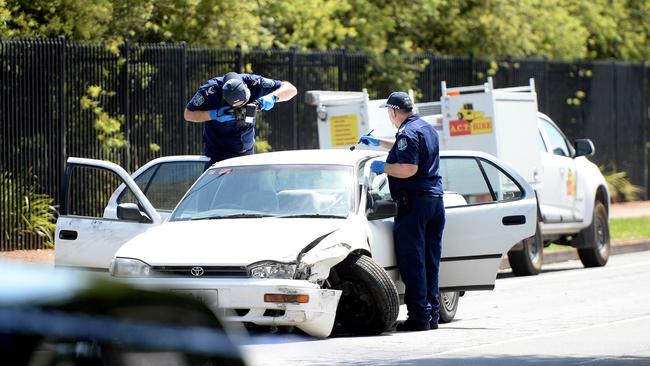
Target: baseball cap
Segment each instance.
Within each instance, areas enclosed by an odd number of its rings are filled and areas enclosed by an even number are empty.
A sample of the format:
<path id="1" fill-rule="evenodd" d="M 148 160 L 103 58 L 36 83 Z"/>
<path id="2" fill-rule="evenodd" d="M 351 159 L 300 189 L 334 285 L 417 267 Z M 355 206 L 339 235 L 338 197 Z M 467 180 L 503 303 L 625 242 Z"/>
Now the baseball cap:
<path id="1" fill-rule="evenodd" d="M 250 94 L 246 85 L 240 75 L 234 72 L 229 72 L 223 77 L 224 83 L 222 89 L 222 94 L 227 103 L 233 106 L 239 104 L 245 103 L 248 99 Z"/>
<path id="2" fill-rule="evenodd" d="M 391 93 L 386 102 L 378 106 L 381 108 L 389 108 L 410 111 L 413 109 L 413 103 L 410 97 L 407 93 L 398 91 Z"/>

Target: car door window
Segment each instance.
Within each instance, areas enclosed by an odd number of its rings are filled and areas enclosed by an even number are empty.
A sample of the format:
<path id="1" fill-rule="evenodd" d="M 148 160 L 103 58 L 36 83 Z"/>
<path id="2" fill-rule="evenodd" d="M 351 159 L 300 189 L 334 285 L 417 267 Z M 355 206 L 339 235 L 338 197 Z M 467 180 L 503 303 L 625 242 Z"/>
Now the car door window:
<path id="1" fill-rule="evenodd" d="M 488 202 L 493 202 L 494 200 L 488 184 L 476 159 L 472 157 L 466 158 L 444 158 L 440 160 L 440 173 L 442 177 L 443 185 L 443 189 L 450 194 L 460 194 L 465 200 L 467 204 L 472 204 Z"/>
<path id="2" fill-rule="evenodd" d="M 63 214 L 75 216 L 98 218 L 102 218 L 106 206 L 111 195 L 123 182 L 116 174 L 108 170 L 93 167 L 81 166 L 75 166 L 72 170 L 68 183 L 67 208 L 63 210 Z M 140 204 L 138 200 L 129 188 L 125 187 L 123 193 L 131 198 L 130 203 Z"/>
<path id="3" fill-rule="evenodd" d="M 516 184 L 512 178 L 507 175 L 497 167 L 488 161 L 480 159 L 479 161 L 488 179 L 492 191 L 497 202 L 515 200 L 523 197 L 523 190 Z"/>
<path id="4" fill-rule="evenodd" d="M 205 162 L 201 161 L 187 161 L 183 162 L 171 162 L 161 163 L 149 169 L 138 176 L 135 181 L 146 196 L 157 210 L 166 211 L 171 211 L 181 199 L 184 194 L 202 173 L 205 168 Z M 124 191 L 118 199 L 118 203 L 132 202 L 136 198 L 131 192 Z"/>
<path id="5" fill-rule="evenodd" d="M 546 152 L 548 151 L 542 135 L 541 131 L 538 131 L 538 147 L 540 152 Z"/>
<path id="6" fill-rule="evenodd" d="M 458 195 L 462 196 L 465 205 L 479 204 L 504 201 L 518 199 L 523 196 L 523 191 L 510 177 L 499 168 L 485 160 L 472 157 L 447 157 L 440 160 L 440 171 L 443 182 L 443 188 L 447 196 Z M 452 206 L 456 206 L 463 205 L 462 201 L 454 200 Z"/>
<path id="7" fill-rule="evenodd" d="M 541 125 L 548 137 L 549 141 L 548 140 L 549 146 L 547 146 L 548 151 L 556 155 L 564 156 L 569 157 L 571 156 L 567 141 L 559 130 L 549 122 L 543 119 L 540 119 Z"/>

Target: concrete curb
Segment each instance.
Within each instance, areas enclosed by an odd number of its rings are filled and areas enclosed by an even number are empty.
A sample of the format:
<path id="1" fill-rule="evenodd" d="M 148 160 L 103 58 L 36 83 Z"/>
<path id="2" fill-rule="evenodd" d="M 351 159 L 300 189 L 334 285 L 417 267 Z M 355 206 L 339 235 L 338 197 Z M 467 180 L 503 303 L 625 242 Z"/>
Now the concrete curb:
<path id="1" fill-rule="evenodd" d="M 641 239 L 629 240 L 613 242 L 610 251 L 610 255 L 613 255 L 650 250 L 650 238 L 645 238 Z M 579 260 L 577 250 L 572 248 L 548 253 L 544 253 L 543 262 L 545 264 L 564 262 L 574 260 Z M 506 256 L 503 260 L 500 266 L 501 270 L 506 269 L 510 269 L 508 260 Z"/>

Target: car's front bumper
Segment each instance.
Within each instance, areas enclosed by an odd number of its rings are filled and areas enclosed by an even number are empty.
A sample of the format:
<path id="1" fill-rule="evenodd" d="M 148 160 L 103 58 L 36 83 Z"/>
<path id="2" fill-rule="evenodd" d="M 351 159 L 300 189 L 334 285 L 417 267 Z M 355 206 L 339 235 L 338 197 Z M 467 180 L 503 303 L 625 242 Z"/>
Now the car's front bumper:
<path id="1" fill-rule="evenodd" d="M 333 327 L 337 307 L 341 294 L 340 290 L 321 289 L 317 284 L 302 280 L 268 279 L 259 279 L 239 278 L 235 279 L 217 278 L 189 278 L 153 277 L 151 278 L 140 278 L 120 279 L 135 286 L 160 290 L 169 290 L 186 294 L 200 299 L 217 314 L 225 314 L 221 319 L 225 321 L 248 322 L 258 325 L 295 326 L 315 337 L 328 337 Z M 309 301 L 305 303 L 289 302 L 283 303 L 265 302 L 264 294 L 303 295 L 309 295 Z"/>

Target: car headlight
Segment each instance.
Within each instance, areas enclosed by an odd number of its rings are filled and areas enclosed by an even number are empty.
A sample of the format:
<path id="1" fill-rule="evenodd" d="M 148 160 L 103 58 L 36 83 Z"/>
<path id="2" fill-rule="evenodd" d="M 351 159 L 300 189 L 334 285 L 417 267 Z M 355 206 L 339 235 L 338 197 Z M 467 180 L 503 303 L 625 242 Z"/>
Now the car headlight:
<path id="1" fill-rule="evenodd" d="M 270 261 L 264 261 L 251 264 L 247 268 L 250 278 L 256 278 L 287 279 L 293 279 L 296 271 L 296 263 L 285 263 Z"/>
<path id="2" fill-rule="evenodd" d="M 150 275 L 151 271 L 151 267 L 147 264 L 137 259 L 127 258 L 118 258 L 113 259 L 111 263 L 110 270 L 110 275 L 117 277 L 146 277 Z"/>

